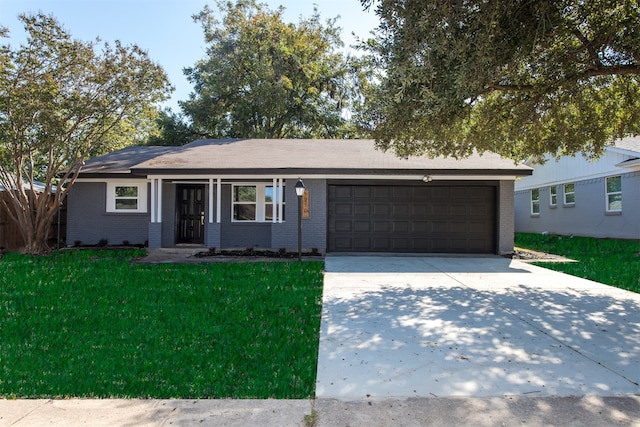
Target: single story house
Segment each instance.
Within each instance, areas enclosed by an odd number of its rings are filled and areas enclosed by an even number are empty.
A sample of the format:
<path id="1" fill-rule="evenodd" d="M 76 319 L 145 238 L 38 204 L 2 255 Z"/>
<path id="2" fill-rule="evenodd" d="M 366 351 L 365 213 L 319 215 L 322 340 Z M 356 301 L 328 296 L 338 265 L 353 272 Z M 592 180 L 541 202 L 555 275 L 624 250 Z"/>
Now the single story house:
<path id="1" fill-rule="evenodd" d="M 608 147 L 600 158 L 594 161 L 590 161 L 582 156 L 564 156 L 556 160 L 550 157 L 542 165 L 530 161 L 525 164 L 534 168 L 534 175 L 518 179 L 515 184 L 515 211 L 516 223 L 515 228 L 517 232 L 546 233 L 565 235 L 588 236 L 600 238 L 640 239 L 640 137 L 620 139 L 613 145 Z"/>
<path id="2" fill-rule="evenodd" d="M 326 252 L 486 253 L 508 253 L 513 251 L 514 223 L 514 182 L 517 177 L 531 174 L 531 168 L 493 154 L 476 155 L 466 159 L 414 157 L 403 159 L 376 149 L 372 140 L 227 139 L 223 140 L 198 140 L 181 147 L 131 147 L 86 161 L 68 198 L 67 243 L 95 244 L 103 239 L 114 245 L 125 241 L 134 244 L 146 242 L 150 248 L 196 245 L 205 248 L 244 248 L 297 249 L 298 201 L 294 187 L 300 177 L 307 191 L 303 202 L 302 247 Z"/>

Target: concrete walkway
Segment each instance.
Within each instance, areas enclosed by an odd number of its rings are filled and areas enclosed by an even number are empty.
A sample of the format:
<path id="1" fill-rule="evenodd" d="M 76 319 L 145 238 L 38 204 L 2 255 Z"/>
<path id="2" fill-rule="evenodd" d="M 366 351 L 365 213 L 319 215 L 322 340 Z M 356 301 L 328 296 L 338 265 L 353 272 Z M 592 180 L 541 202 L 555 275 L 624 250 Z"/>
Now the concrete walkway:
<path id="1" fill-rule="evenodd" d="M 559 396 L 630 396 L 640 392 L 640 295 L 500 257 L 423 257 L 327 256 L 316 393 L 317 397 L 350 400 L 420 397 Z"/>

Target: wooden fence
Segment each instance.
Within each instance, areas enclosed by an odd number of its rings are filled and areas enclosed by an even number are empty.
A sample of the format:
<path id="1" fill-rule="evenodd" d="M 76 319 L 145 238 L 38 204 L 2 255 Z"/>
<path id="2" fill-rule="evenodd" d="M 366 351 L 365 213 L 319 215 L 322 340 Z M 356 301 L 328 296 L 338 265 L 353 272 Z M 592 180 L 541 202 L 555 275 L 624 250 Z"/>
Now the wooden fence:
<path id="1" fill-rule="evenodd" d="M 0 252 L 5 251 L 18 251 L 24 247 L 25 243 L 19 231 L 18 225 L 11 219 L 5 208 L 0 204 Z M 48 242 L 51 248 L 64 247 L 66 239 L 66 200 L 60 210 L 59 221 L 57 216 L 54 217 L 50 230 Z M 0 192 L 0 196 L 7 200 L 8 196 L 4 192 Z"/>

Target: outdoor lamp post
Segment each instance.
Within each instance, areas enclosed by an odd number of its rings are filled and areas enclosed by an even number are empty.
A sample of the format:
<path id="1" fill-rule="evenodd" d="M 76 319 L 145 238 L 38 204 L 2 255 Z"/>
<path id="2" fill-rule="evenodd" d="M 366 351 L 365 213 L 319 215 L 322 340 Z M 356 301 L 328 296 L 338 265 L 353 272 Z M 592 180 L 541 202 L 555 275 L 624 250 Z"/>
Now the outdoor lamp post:
<path id="1" fill-rule="evenodd" d="M 305 187 L 303 182 L 300 177 L 295 185 L 295 189 L 298 200 L 298 261 L 301 261 L 301 253 L 302 231 L 301 223 L 302 215 L 302 197 L 305 191 Z"/>

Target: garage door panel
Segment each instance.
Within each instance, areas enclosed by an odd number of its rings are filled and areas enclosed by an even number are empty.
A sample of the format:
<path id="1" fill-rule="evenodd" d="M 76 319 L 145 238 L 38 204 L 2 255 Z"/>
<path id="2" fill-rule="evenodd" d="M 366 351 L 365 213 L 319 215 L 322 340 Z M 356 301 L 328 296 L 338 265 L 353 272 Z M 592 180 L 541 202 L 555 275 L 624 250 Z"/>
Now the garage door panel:
<path id="1" fill-rule="evenodd" d="M 330 185 L 328 213 L 328 251 L 429 252 L 474 253 L 480 252 L 487 253 L 495 252 L 495 232 L 496 192 L 493 186 L 431 185 Z"/>
<path id="2" fill-rule="evenodd" d="M 358 203 L 354 205 L 354 214 L 357 216 L 370 216 L 371 212 L 371 205 L 367 204 Z"/>

